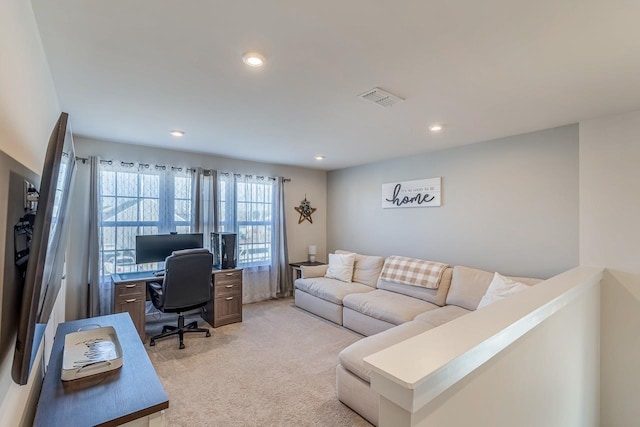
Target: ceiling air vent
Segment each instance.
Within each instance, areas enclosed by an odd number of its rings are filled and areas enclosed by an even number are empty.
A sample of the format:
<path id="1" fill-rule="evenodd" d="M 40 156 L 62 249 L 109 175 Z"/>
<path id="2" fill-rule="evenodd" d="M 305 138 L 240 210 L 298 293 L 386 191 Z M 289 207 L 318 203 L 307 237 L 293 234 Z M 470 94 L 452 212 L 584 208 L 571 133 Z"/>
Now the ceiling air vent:
<path id="1" fill-rule="evenodd" d="M 374 102 L 374 103 L 383 107 L 388 107 L 393 105 L 399 102 L 405 100 L 398 96 L 392 94 L 381 89 L 377 87 L 363 93 L 357 96 L 368 101 Z"/>

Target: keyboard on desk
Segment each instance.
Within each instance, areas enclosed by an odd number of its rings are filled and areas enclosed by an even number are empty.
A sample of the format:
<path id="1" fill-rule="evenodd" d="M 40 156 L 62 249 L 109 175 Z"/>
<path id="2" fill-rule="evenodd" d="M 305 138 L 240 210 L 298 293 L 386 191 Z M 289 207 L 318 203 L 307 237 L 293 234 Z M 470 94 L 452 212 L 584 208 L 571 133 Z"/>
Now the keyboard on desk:
<path id="1" fill-rule="evenodd" d="M 142 271 L 134 272 L 118 273 L 121 280 L 127 280 L 148 279 L 156 277 L 164 277 L 164 270 L 160 270 L 156 271 Z"/>

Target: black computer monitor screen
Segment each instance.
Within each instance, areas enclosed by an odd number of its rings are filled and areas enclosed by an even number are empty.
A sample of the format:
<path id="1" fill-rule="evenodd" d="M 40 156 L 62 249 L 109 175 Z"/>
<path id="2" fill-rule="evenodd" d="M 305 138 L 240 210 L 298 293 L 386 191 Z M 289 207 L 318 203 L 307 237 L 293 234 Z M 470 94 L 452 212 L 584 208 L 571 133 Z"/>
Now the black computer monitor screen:
<path id="1" fill-rule="evenodd" d="M 172 234 L 150 235 L 140 235 L 136 236 L 136 264 L 144 264 L 149 263 L 162 262 L 175 251 L 186 249 L 203 248 L 203 233 L 193 233 L 191 234 Z"/>

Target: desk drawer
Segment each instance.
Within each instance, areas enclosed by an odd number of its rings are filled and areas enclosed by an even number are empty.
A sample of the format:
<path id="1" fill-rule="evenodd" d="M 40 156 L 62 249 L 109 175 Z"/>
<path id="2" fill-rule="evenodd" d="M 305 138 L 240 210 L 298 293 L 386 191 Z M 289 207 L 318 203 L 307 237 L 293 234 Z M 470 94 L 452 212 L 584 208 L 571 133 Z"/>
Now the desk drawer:
<path id="1" fill-rule="evenodd" d="M 242 295 L 234 295 L 225 297 L 215 298 L 214 303 L 214 313 L 213 319 L 215 327 L 242 321 Z"/>
<path id="2" fill-rule="evenodd" d="M 225 282 L 221 283 L 216 283 L 214 287 L 214 298 L 230 296 L 231 295 L 241 295 L 242 291 L 242 283 L 239 281 L 229 282 Z"/>
<path id="3" fill-rule="evenodd" d="M 225 271 L 214 272 L 214 283 L 216 286 L 229 283 L 229 282 L 233 283 L 242 281 L 242 270 Z"/>
<path id="4" fill-rule="evenodd" d="M 113 303 L 113 313 L 129 313 L 134 324 L 143 342 L 145 339 L 145 294 L 143 293 L 136 294 L 120 295 L 115 297 Z"/>
<path id="5" fill-rule="evenodd" d="M 129 283 L 122 283 L 114 286 L 115 297 L 139 295 L 145 294 L 146 290 L 145 282 L 133 282 Z"/>

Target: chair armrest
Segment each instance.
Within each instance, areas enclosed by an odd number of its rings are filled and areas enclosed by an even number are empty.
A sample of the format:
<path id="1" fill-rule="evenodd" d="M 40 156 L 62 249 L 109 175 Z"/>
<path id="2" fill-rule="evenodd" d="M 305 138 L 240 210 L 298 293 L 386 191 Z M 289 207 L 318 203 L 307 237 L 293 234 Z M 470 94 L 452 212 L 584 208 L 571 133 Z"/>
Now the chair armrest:
<path id="1" fill-rule="evenodd" d="M 161 295 L 163 294 L 162 283 L 160 282 L 147 282 L 147 286 L 150 293 L 155 294 Z"/>

